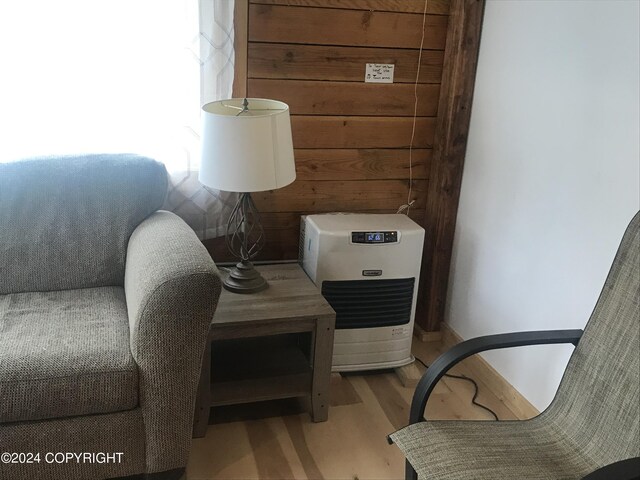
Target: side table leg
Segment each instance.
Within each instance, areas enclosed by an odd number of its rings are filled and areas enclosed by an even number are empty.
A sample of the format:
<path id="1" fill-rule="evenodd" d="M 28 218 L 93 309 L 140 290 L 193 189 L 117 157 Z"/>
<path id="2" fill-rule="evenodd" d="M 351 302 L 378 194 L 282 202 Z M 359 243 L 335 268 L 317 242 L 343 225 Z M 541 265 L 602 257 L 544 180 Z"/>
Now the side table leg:
<path id="1" fill-rule="evenodd" d="M 211 400 L 210 401 L 211 383 L 211 342 L 208 338 L 206 348 L 203 357 L 201 372 L 196 399 L 193 432 L 193 438 L 200 438 L 205 437 L 208 424 Z"/>
<path id="2" fill-rule="evenodd" d="M 332 361 L 335 319 L 334 317 L 324 317 L 317 320 L 314 338 L 315 343 L 313 350 L 313 374 L 311 398 L 312 414 L 312 421 L 317 422 L 326 421 L 328 417 L 329 397 L 329 389 Z"/>

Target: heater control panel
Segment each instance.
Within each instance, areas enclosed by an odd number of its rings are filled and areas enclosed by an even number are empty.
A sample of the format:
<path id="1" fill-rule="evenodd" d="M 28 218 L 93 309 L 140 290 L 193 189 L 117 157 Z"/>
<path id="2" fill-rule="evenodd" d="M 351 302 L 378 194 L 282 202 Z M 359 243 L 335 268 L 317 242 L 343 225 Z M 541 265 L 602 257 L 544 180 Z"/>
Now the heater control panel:
<path id="1" fill-rule="evenodd" d="M 397 243 L 399 239 L 399 231 L 361 231 L 359 232 L 351 232 L 351 243 L 364 244 L 374 244 Z"/>

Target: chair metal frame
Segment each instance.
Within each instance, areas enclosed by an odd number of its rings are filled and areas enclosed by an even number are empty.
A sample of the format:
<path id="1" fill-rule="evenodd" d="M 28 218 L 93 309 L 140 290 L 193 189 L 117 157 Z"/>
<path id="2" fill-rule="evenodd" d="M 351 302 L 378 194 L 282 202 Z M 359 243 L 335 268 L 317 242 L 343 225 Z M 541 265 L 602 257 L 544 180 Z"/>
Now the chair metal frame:
<path id="1" fill-rule="evenodd" d="M 558 330 L 530 331 L 490 335 L 478 337 L 459 343 L 438 357 L 427 370 L 420 380 L 413 395 L 410 413 L 409 424 L 425 421 L 424 412 L 428 400 L 436 385 L 449 369 L 469 356 L 485 351 L 523 346 L 537 345 L 564 344 L 570 343 L 577 347 L 583 332 L 580 328 L 570 330 Z M 632 458 L 605 466 L 587 475 L 583 480 L 603 480 L 613 478 L 620 480 L 640 480 L 640 458 Z M 405 480 L 417 480 L 417 473 L 408 461 L 406 461 Z M 392 440 L 388 437 L 388 443 L 393 444 Z"/>

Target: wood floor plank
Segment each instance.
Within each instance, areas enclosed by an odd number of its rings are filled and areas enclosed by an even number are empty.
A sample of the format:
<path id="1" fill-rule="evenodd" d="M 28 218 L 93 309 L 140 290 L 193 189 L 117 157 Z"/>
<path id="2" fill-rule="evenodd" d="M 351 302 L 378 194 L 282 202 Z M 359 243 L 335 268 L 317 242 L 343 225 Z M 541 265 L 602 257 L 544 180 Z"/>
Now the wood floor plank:
<path id="1" fill-rule="evenodd" d="M 247 431 L 248 438 L 251 445 L 257 468 L 259 479 L 295 479 L 294 475 L 281 446 L 274 432 L 270 427 L 268 422 L 264 420 L 245 422 L 245 427 Z"/>
<path id="2" fill-rule="evenodd" d="M 475 380 L 479 388 L 479 392 L 478 401 L 484 405 L 488 406 L 495 411 L 501 420 L 514 420 L 519 418 L 511 409 L 494 394 L 488 385 L 484 383 L 479 379 L 474 377 L 470 370 L 467 368 L 464 360 L 453 367 L 449 372 L 453 374 L 466 376 Z M 415 356 L 430 364 L 446 349 L 436 342 L 421 342 L 414 339 L 413 348 L 413 352 Z M 473 387 L 467 382 L 444 378 L 438 385 L 443 385 L 451 386 L 450 392 L 457 392 L 458 395 L 463 395 L 462 399 L 471 399 L 473 394 Z M 469 404 L 469 408 L 479 409 L 479 408 Z"/>
<path id="3" fill-rule="evenodd" d="M 213 415 L 217 422 L 209 425 L 206 437 L 194 440 L 187 472 L 189 480 L 217 480 L 236 479 L 253 480 L 278 478 L 315 479 L 363 479 L 394 480 L 403 478 L 404 458 L 398 448 L 387 444 L 385 436 L 408 422 L 408 410 L 414 389 L 403 387 L 394 373 L 376 374 L 350 374 L 343 377 L 337 374 L 332 375 L 331 388 L 332 399 L 328 422 L 312 423 L 303 399 L 259 403 L 214 409 L 228 414 L 226 423 L 223 415 Z M 470 403 L 473 391 L 467 382 L 451 379 L 445 379 L 438 384 L 427 405 L 426 416 L 431 419 L 490 419 L 489 415 Z M 479 400 L 497 412 L 501 419 L 512 419 L 516 416 L 479 380 Z M 413 353 L 430 365 L 443 350 L 439 343 L 414 340 Z M 469 375 L 463 361 L 451 371 L 459 374 Z"/>
<path id="4" fill-rule="evenodd" d="M 308 479 L 318 480 L 322 480 L 325 478 L 320 471 L 307 443 L 302 426 L 302 416 L 288 416 L 283 418 L 285 424 L 289 435 L 294 446 L 303 468 Z"/>
<path id="5" fill-rule="evenodd" d="M 385 374 L 369 375 L 364 377 L 372 391 L 376 396 L 381 406 L 390 422 L 396 430 L 406 426 L 408 422 L 410 404 L 406 401 L 394 386 L 391 381 L 391 377 L 396 375 L 389 373 Z"/>
<path id="6" fill-rule="evenodd" d="M 469 405 L 460 401 L 461 400 L 453 393 L 448 395 L 438 394 L 432 394 L 429 399 L 424 415 L 426 419 L 433 420 L 459 420 L 468 419 L 472 420 L 481 419 L 486 419 L 483 417 L 479 417 L 479 414 L 473 410 L 465 408 Z"/>
<path id="7" fill-rule="evenodd" d="M 362 403 L 362 400 L 346 377 L 344 379 L 338 372 L 331 375 L 330 386 L 330 406 L 334 407 Z"/>
<path id="8" fill-rule="evenodd" d="M 301 448 L 304 442 L 300 442 L 292 436 L 285 419 L 297 419 L 299 425 L 303 419 L 308 419 L 306 411 L 302 414 L 272 418 L 269 421 L 272 428 L 276 434 L 294 476 L 295 480 L 315 480 L 317 477 L 313 475 L 313 469 L 308 465 L 309 459 L 305 459 L 307 463 L 307 467 L 303 463 L 300 454 L 303 450 Z M 312 475 L 307 474 L 311 471 Z"/>
<path id="9" fill-rule="evenodd" d="M 205 437 L 193 440 L 187 470 L 187 476 L 189 480 L 238 479 L 259 479 L 258 472 L 251 444 L 248 439 L 247 432 L 242 422 L 230 423 L 210 426 Z"/>
<path id="10" fill-rule="evenodd" d="M 386 440 L 386 436 L 395 430 L 393 426 L 389 421 L 371 389 L 363 376 L 350 376 L 346 378 L 353 384 L 354 388 L 363 401 L 362 405 L 336 408 L 329 410 L 330 422 L 333 414 L 336 421 L 343 423 L 339 433 L 331 440 L 334 444 L 332 450 L 341 459 L 339 463 L 332 466 L 330 476 L 328 471 L 323 470 L 327 478 L 392 479 L 399 479 L 403 477 L 404 457 L 397 448 L 390 448 Z"/>

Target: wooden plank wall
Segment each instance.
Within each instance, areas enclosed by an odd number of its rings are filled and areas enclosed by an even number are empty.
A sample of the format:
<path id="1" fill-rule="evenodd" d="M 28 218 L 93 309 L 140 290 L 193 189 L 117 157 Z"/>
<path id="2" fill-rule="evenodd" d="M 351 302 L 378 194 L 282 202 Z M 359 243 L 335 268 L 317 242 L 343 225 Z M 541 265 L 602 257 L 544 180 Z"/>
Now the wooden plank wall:
<path id="1" fill-rule="evenodd" d="M 447 161 L 446 148 L 436 144 L 437 154 L 433 155 L 436 130 L 446 131 L 442 124 L 452 115 L 447 103 L 456 101 L 441 85 L 450 10 L 450 0 L 427 0 L 427 15 L 423 18 L 424 0 L 236 0 L 236 76 L 233 95 L 279 99 L 290 105 L 298 179 L 292 185 L 276 191 L 256 193 L 254 198 L 262 215 L 268 241 L 258 260 L 297 259 L 300 215 L 333 211 L 394 212 L 407 201 L 409 182 L 409 146 L 413 124 L 414 94 L 419 48 L 424 20 L 424 45 L 416 94 L 418 99 L 413 155 L 413 207 L 409 215 L 426 229 L 431 240 L 426 243 L 417 322 L 428 331 L 437 330 L 441 321 L 451 246 L 450 235 L 439 235 L 444 221 L 447 233 L 453 231 L 459 184 L 449 188 L 440 164 Z M 364 84 L 365 63 L 391 63 L 395 65 L 394 84 Z M 231 260 L 222 238 L 204 241 L 217 262 Z M 442 190 L 451 190 L 449 206 L 440 206 L 447 195 Z M 463 159 L 465 143 L 448 139 L 458 146 Z M 460 129 L 468 131 L 468 122 L 460 121 Z M 466 50 L 458 45 L 447 55 Z"/>
<path id="2" fill-rule="evenodd" d="M 249 0 L 248 11 L 246 82 L 247 97 L 280 99 L 290 105 L 297 172 L 297 180 L 292 184 L 276 191 L 256 193 L 253 197 L 262 215 L 266 233 L 267 243 L 258 260 L 297 259 L 300 214 L 341 211 L 394 213 L 407 199 L 409 183 L 409 145 L 413 126 L 414 89 L 423 22 L 424 0 Z M 428 0 L 423 50 L 417 94 L 418 102 L 413 154 L 413 206 L 409 215 L 422 225 L 426 204 L 429 165 L 432 155 L 449 9 L 449 0 Z M 394 84 L 364 83 L 365 63 L 386 63 L 395 65 Z M 208 242 L 216 260 L 227 258 L 222 242 Z M 242 73 L 244 64 L 235 68 Z M 235 92 L 242 93 L 242 85 Z"/>

